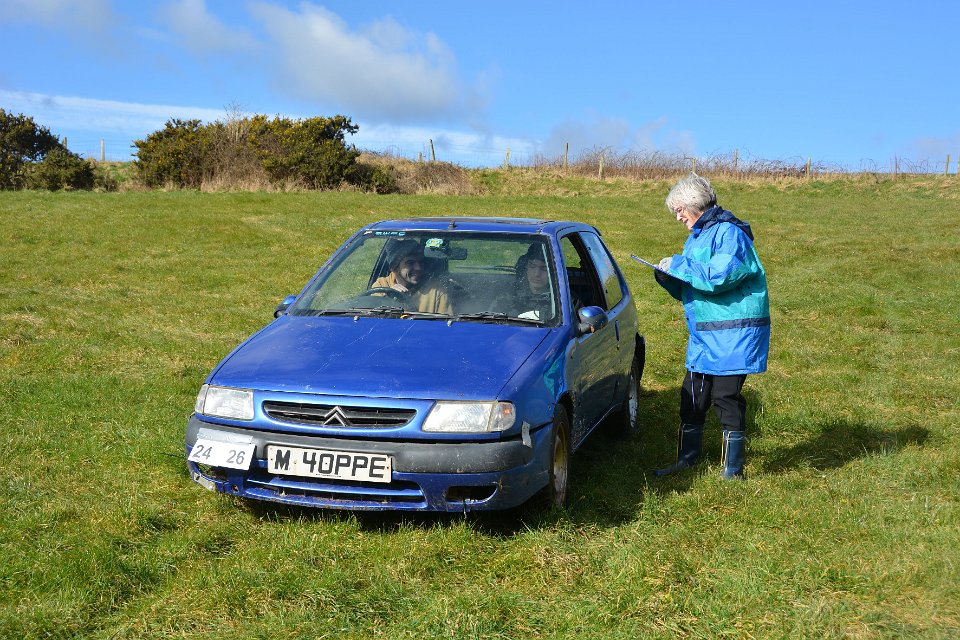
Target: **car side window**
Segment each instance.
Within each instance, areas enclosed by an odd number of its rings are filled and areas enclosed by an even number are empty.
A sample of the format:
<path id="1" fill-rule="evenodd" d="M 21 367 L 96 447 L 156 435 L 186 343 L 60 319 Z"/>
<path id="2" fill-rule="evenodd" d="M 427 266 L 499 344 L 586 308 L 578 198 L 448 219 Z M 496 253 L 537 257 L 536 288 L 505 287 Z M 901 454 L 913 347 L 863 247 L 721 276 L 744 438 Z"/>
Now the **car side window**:
<path id="1" fill-rule="evenodd" d="M 607 304 L 606 310 L 610 310 L 618 304 L 624 297 L 623 285 L 617 269 L 606 248 L 598 236 L 592 233 L 582 233 L 581 237 L 595 266 L 604 291 Z"/>
<path id="2" fill-rule="evenodd" d="M 571 234 L 561 238 L 560 243 L 566 270 L 570 291 L 570 296 L 576 309 L 586 306 L 597 306 L 608 309 L 596 269 L 580 234 Z"/>

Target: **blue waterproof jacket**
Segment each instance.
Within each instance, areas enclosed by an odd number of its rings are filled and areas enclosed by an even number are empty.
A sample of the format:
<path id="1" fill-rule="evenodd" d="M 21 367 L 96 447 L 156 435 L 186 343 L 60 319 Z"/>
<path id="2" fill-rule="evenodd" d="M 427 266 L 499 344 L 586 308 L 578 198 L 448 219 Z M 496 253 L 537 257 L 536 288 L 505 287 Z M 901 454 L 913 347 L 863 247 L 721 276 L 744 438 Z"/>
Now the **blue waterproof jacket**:
<path id="1" fill-rule="evenodd" d="M 735 375 L 764 372 L 767 367 L 770 336 L 770 314 L 765 272 L 753 246 L 753 236 L 750 226 L 719 206 L 714 206 L 703 213 L 693 227 L 681 254 L 673 256 L 668 271 L 670 278 L 661 277 L 657 280 L 673 297 L 683 302 L 689 333 L 686 366 L 689 371 L 715 375 Z"/>

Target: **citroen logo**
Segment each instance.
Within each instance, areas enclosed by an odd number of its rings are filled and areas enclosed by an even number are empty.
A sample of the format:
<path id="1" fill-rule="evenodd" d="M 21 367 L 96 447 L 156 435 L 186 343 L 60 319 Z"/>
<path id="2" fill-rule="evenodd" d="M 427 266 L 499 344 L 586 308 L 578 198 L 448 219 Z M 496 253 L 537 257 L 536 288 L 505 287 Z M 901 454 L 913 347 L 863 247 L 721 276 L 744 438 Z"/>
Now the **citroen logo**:
<path id="1" fill-rule="evenodd" d="M 339 426 L 349 426 L 349 421 L 339 406 L 334 406 L 331 410 L 324 414 L 322 424 L 325 426 L 330 426 L 334 425 Z"/>

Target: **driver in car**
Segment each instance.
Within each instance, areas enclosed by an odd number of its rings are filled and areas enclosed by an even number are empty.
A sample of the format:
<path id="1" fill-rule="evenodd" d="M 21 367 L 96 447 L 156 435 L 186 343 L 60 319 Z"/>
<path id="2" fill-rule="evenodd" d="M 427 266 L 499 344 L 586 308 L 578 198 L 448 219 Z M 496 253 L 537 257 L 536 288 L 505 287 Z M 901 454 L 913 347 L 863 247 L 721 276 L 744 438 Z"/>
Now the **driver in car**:
<path id="1" fill-rule="evenodd" d="M 390 288 L 400 293 L 398 299 L 409 300 L 417 311 L 449 314 L 453 312 L 449 296 L 446 290 L 427 275 L 424 268 L 423 249 L 418 241 L 411 239 L 393 240 L 387 248 L 387 263 L 390 273 L 375 280 L 372 284 L 372 288 Z M 385 295 L 383 292 L 375 295 Z"/>

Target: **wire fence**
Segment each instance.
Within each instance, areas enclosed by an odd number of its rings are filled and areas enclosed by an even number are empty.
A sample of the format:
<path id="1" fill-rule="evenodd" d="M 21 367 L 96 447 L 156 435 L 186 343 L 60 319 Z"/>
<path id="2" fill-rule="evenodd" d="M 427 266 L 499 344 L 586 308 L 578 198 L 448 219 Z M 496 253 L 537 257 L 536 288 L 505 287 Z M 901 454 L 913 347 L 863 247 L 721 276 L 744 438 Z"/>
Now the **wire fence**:
<path id="1" fill-rule="evenodd" d="M 942 161 L 932 160 L 917 161 L 897 156 L 884 161 L 863 158 L 854 165 L 817 161 L 809 157 L 795 156 L 783 159 L 764 159 L 736 149 L 730 152 L 707 155 L 674 154 L 656 151 L 623 151 L 609 147 L 597 147 L 571 155 L 568 151 L 555 157 L 539 152 L 512 152 L 510 148 L 497 149 L 445 144 L 441 145 L 429 140 L 412 152 L 398 144 L 388 145 L 381 150 L 368 149 L 370 153 L 416 161 L 443 161 L 475 168 L 523 168 L 576 170 L 583 172 L 590 170 L 602 178 L 621 176 L 641 178 L 688 171 L 710 173 L 789 176 L 799 177 L 836 174 L 880 174 L 903 175 L 940 174 L 947 175 L 960 173 L 960 153 L 954 162 L 948 153 Z"/>
<path id="2" fill-rule="evenodd" d="M 609 147 L 596 147 L 571 155 L 569 148 L 562 154 L 552 156 L 536 151 L 454 144 L 428 139 L 418 145 L 407 143 L 384 144 L 380 149 L 360 149 L 372 154 L 421 162 L 436 161 L 453 163 L 468 168 L 505 168 L 559 169 L 584 174 L 595 174 L 601 179 L 607 177 L 655 178 L 675 175 L 680 172 L 691 171 L 702 173 L 808 177 L 835 174 L 882 174 L 899 175 L 928 174 L 957 175 L 960 170 L 960 153 L 953 158 L 948 154 L 941 160 L 913 160 L 897 156 L 885 161 L 862 159 L 854 166 L 819 161 L 799 156 L 774 160 L 758 158 L 747 152 L 736 149 L 727 153 L 704 155 L 673 154 L 656 151 L 624 151 Z M 136 148 L 132 139 L 120 135 L 104 136 L 77 135 L 65 140 L 68 148 L 83 157 L 106 162 L 129 162 L 136 159 Z"/>

